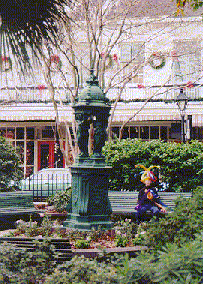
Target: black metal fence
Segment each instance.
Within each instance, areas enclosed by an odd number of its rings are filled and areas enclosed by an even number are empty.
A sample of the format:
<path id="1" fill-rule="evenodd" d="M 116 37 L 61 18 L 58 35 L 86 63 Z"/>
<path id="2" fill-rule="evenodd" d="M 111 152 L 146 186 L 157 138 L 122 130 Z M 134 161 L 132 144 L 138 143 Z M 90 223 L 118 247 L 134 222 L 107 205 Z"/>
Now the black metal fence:
<path id="1" fill-rule="evenodd" d="M 57 191 L 61 191 L 65 190 L 71 186 L 70 181 L 70 175 L 66 174 L 58 174 L 60 175 L 54 174 L 48 174 L 45 179 L 42 174 L 37 174 L 37 175 L 26 178 L 28 179 L 23 180 L 21 185 L 21 189 L 24 190 L 32 191 L 33 193 L 33 198 L 34 202 L 38 202 L 45 201 L 50 196 L 54 195 Z"/>

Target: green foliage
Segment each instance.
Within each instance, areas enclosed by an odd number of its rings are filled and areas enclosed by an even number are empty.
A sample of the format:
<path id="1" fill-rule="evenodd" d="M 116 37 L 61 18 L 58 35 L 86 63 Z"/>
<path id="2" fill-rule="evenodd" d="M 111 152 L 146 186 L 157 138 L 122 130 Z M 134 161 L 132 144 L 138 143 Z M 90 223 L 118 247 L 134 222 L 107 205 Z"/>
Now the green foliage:
<path id="1" fill-rule="evenodd" d="M 22 171 L 20 167 L 20 159 L 14 148 L 9 144 L 8 144 L 4 138 L 0 136 L 0 191 L 11 191 L 17 189 L 19 189 L 18 184 L 23 175 L 22 176 Z"/>
<path id="2" fill-rule="evenodd" d="M 134 237 L 138 227 L 136 223 L 132 222 L 132 220 L 126 218 L 125 220 L 121 220 L 116 223 L 115 224 L 115 245 L 118 247 L 124 247 L 131 242 L 131 241 Z"/>
<path id="3" fill-rule="evenodd" d="M 163 181 L 169 183 L 169 187 L 170 191 L 190 191 L 197 186 L 203 183 L 203 143 L 198 141 L 193 141 L 190 143 L 178 143 L 159 141 L 161 140 L 144 141 L 137 139 L 124 139 L 120 141 L 116 140 L 109 143 L 104 147 L 104 153 L 108 164 L 112 166 L 112 169 L 110 177 L 110 190 L 127 190 L 131 191 L 142 187 L 140 180 L 140 175 L 141 169 L 134 166 L 138 164 L 144 164 L 147 168 L 151 165 L 159 165 L 161 168 L 161 174 L 163 178 Z M 138 177 L 137 180 L 134 176 L 136 173 Z"/>
<path id="4" fill-rule="evenodd" d="M 192 197 L 190 199 L 184 200 L 179 199 L 176 203 L 176 207 L 172 213 L 159 220 L 159 223 L 155 220 L 145 224 L 146 229 L 146 233 L 144 234 L 145 240 L 144 244 L 155 249 L 160 249 L 167 243 L 174 243 L 180 246 L 184 243 L 188 242 L 195 239 L 195 235 L 203 230 L 203 187 L 198 187 L 194 192 Z"/>
<path id="5" fill-rule="evenodd" d="M 18 220 L 16 223 L 16 230 L 10 233 L 8 233 L 7 237 L 17 236 L 34 237 L 39 237 L 37 236 L 44 237 L 53 237 L 58 238 L 65 237 L 66 233 L 62 230 L 61 229 L 61 225 L 58 220 L 54 221 L 53 221 L 46 215 L 45 215 L 40 225 L 36 222 L 33 222 L 31 218 L 29 222 L 26 222 L 22 220 Z"/>
<path id="6" fill-rule="evenodd" d="M 116 235 L 115 242 L 116 247 L 126 247 L 126 245 L 127 245 L 129 241 L 126 236 L 127 235 L 121 234 L 123 235 Z"/>
<path id="7" fill-rule="evenodd" d="M 90 240 L 77 240 L 75 243 L 75 247 L 78 249 L 85 249 L 90 247 Z"/>
<path id="8" fill-rule="evenodd" d="M 117 264 L 117 268 L 119 272 L 124 278 L 122 283 L 137 283 L 142 284 L 148 283 L 169 284 L 173 283 L 188 284 L 202 283 L 203 277 L 202 270 L 203 272 L 203 248 L 202 243 L 203 239 L 201 234 L 195 239 L 197 240 L 186 243 L 180 247 L 175 244 L 168 244 L 160 250 L 156 256 L 153 254 L 144 252 L 134 259 L 130 259 L 126 256 L 118 259 Z"/>
<path id="9" fill-rule="evenodd" d="M 141 234 L 136 234 L 138 235 L 134 237 L 136 238 L 133 239 L 133 244 L 134 246 L 139 245 L 143 245 L 145 239 L 143 235 Z"/>
<path id="10" fill-rule="evenodd" d="M 45 279 L 46 275 L 52 273 L 55 267 L 55 263 L 53 260 L 53 256 L 55 253 L 54 247 L 51 244 L 46 238 L 43 242 L 35 241 L 34 250 L 29 252 L 29 249 L 19 249 L 14 245 L 9 244 L 5 243 L 0 246 L 0 283 L 24 283 L 22 284 L 41 283 Z"/>
<path id="11" fill-rule="evenodd" d="M 71 201 L 71 191 L 72 193 L 71 187 L 70 187 L 65 190 L 59 191 L 58 191 L 52 196 L 48 198 L 48 201 L 49 205 L 53 205 L 55 210 L 58 212 L 62 212 L 67 210 L 68 212 L 70 211 L 66 209 L 68 208 L 66 207 L 70 207 L 69 204 Z"/>
<path id="12" fill-rule="evenodd" d="M 113 283 L 126 283 L 119 281 L 120 276 L 117 273 L 117 269 L 110 263 L 106 264 L 105 262 L 99 263 L 95 260 L 91 260 L 87 258 L 81 257 L 75 257 L 73 260 L 63 265 L 60 269 L 56 269 L 52 275 L 48 276 L 44 284 L 56 284 L 54 283 L 62 284 L 79 283 L 77 284 L 93 283 L 91 284 L 102 283 L 108 284 Z"/>
<path id="13" fill-rule="evenodd" d="M 153 283 L 164 284 L 176 283 L 185 284 L 193 284 L 202 283 L 203 279 L 203 235 L 199 234 L 196 239 L 179 246 L 175 244 L 166 244 L 162 249 L 158 251 L 156 255 L 149 252 L 143 252 L 135 258 L 129 258 L 127 254 L 124 256 L 118 256 L 104 262 L 99 261 L 95 259 L 90 259 L 82 257 L 75 257 L 71 260 L 61 265 L 56 266 L 52 259 L 54 250 L 48 240 L 42 243 L 36 242 L 36 246 L 34 252 L 29 252 L 25 250 L 19 251 L 13 246 L 6 244 L 0 245 L 0 283 L 21 283 L 25 284 L 38 283 L 53 284 L 57 283 L 61 284 L 80 283 L 78 284 L 91 283 L 99 284 L 106 283 L 120 283 L 155 284 Z"/>

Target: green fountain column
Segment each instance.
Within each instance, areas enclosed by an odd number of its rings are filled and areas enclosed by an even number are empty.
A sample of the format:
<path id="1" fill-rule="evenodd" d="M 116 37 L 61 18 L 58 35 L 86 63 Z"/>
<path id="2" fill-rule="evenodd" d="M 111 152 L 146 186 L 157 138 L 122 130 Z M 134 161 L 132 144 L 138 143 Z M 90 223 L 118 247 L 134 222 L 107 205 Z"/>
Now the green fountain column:
<path id="1" fill-rule="evenodd" d="M 108 123 L 108 119 L 111 107 L 108 100 L 99 86 L 99 82 L 91 70 L 90 78 L 87 81 L 87 85 L 79 95 L 77 100 L 73 107 L 75 111 L 75 117 L 77 124 L 77 141 L 80 152 L 71 168 L 72 178 L 72 213 L 68 214 L 67 219 L 64 223 L 64 227 L 69 227 L 81 230 L 90 230 L 94 227 L 96 229 L 101 226 L 104 229 L 109 229 L 113 226 L 110 220 L 110 216 L 112 212 L 110 203 L 108 197 L 108 179 L 111 168 L 106 165 L 104 156 L 102 154 L 102 147 L 104 146 L 107 136 L 106 130 Z M 93 147 L 93 151 L 92 155 L 89 155 L 88 148 L 90 126 L 92 125 L 94 130 Z"/>

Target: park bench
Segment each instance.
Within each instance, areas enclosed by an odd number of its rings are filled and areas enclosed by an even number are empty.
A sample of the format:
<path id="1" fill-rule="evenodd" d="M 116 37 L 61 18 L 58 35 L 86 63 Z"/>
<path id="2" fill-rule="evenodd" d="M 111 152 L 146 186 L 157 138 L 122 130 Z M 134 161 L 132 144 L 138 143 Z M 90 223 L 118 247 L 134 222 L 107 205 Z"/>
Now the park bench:
<path id="1" fill-rule="evenodd" d="M 30 219 L 31 214 L 32 216 L 32 220 L 39 220 L 39 215 L 34 207 L 33 200 L 33 196 L 32 192 L 26 191 L 17 191 L 15 192 L 1 192 L 0 195 L 0 230 L 8 229 L 16 227 L 15 226 L 15 222 L 20 219 L 24 220 L 25 221 L 29 221 Z"/>
<path id="2" fill-rule="evenodd" d="M 135 208 L 137 204 L 138 197 L 138 193 L 137 191 L 133 192 L 115 191 L 109 191 L 108 194 L 112 209 L 112 214 L 128 214 L 133 213 L 135 212 Z M 168 208 L 167 212 L 172 212 L 175 206 L 175 200 L 179 197 L 186 198 L 186 199 L 191 197 L 193 193 L 189 192 L 182 192 L 178 193 L 172 192 L 159 192 L 159 195 L 161 200 L 164 204 L 168 206 Z"/>
<path id="3" fill-rule="evenodd" d="M 50 244 L 54 246 L 55 250 L 53 255 L 51 256 L 52 260 L 57 262 L 58 263 L 63 263 L 63 262 L 71 260 L 72 257 L 72 253 L 71 246 L 68 239 L 50 239 Z M 43 239 L 32 238 L 12 237 L 0 237 L 0 244 L 6 243 L 10 244 L 15 245 L 16 249 L 21 250 L 25 250 L 30 252 L 35 251 L 37 245 L 35 241 L 37 240 L 39 243 L 44 241 L 43 240 Z"/>

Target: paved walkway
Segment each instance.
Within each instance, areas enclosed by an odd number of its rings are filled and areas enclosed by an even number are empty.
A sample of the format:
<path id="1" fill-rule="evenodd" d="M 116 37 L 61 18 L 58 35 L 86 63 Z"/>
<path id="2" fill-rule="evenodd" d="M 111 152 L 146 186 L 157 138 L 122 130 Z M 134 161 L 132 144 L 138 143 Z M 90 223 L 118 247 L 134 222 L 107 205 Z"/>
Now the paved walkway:
<path id="1" fill-rule="evenodd" d="M 10 230 L 0 231 L 0 237 L 2 237 L 8 233 L 9 232 L 11 232 L 15 230 L 16 229 L 8 229 Z"/>

